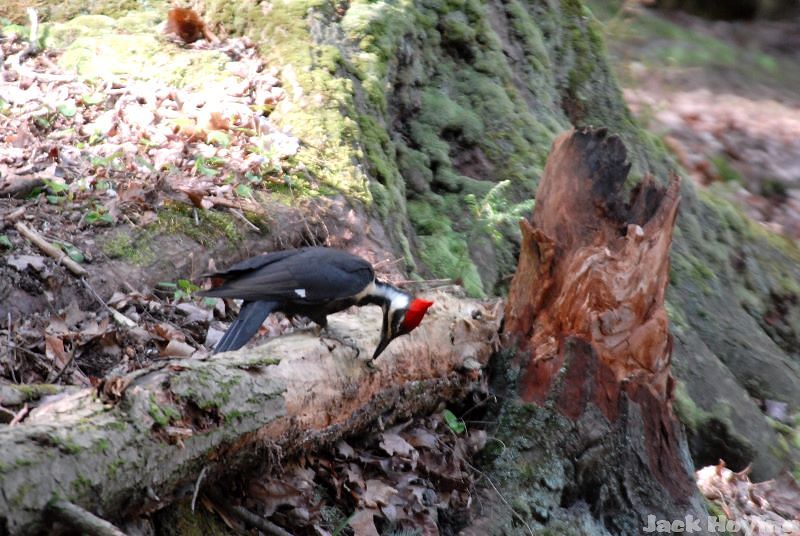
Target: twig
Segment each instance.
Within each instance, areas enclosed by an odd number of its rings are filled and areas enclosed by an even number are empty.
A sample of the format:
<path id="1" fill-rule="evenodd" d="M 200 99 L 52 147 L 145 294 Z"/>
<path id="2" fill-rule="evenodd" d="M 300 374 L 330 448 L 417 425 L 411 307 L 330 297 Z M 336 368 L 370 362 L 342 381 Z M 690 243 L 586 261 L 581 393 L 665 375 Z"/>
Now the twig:
<path id="1" fill-rule="evenodd" d="M 227 514 L 238 519 L 248 525 L 272 536 L 292 536 L 291 534 L 279 526 L 264 518 L 251 512 L 244 507 L 231 505 L 225 501 L 222 497 L 215 493 L 206 493 L 215 505 L 222 509 Z"/>
<path id="2" fill-rule="evenodd" d="M 7 344 L 6 353 L 10 369 L 12 380 L 14 383 L 18 383 L 15 373 L 16 357 L 15 346 L 13 342 L 13 329 L 11 312 L 8 310 L 7 317 Z"/>
<path id="3" fill-rule="evenodd" d="M 76 353 L 76 349 L 74 344 L 69 358 L 65 364 L 52 380 L 48 380 L 47 383 L 52 384 L 56 384 L 61 378 L 73 362 L 75 358 Z"/>
<path id="4" fill-rule="evenodd" d="M 129 328 L 137 326 L 136 322 L 135 322 L 115 309 L 111 307 L 101 298 L 90 284 L 86 278 L 81 278 L 84 285 L 94 297 L 114 318 L 118 323 Z"/>
<path id="5" fill-rule="evenodd" d="M 74 274 L 80 276 L 84 276 L 89 275 L 87 271 L 73 260 L 63 251 L 50 243 L 37 232 L 28 227 L 23 222 L 16 222 L 15 227 L 18 232 L 38 247 L 44 252 L 58 262 L 62 264 Z"/>
<path id="6" fill-rule="evenodd" d="M 30 410 L 30 408 L 26 402 L 23 407 L 20 411 L 16 413 L 10 422 L 8 426 L 14 426 L 18 424 L 26 417 Z"/>
<path id="7" fill-rule="evenodd" d="M 66 500 L 54 500 L 48 503 L 45 511 L 47 515 L 81 532 L 94 536 L 126 536 L 121 530 L 109 522 Z"/>
<path id="8" fill-rule="evenodd" d="M 26 206 L 21 206 L 15 210 L 5 215 L 2 220 L 2 224 L 5 225 L 11 224 L 23 216 L 28 207 Z"/>
<path id="9" fill-rule="evenodd" d="M 37 10 L 30 6 L 26 11 L 31 25 L 29 37 L 29 46 L 21 55 L 20 60 L 22 61 L 28 57 L 37 54 L 39 51 L 38 36 L 38 30 L 39 26 Z"/>
<path id="10" fill-rule="evenodd" d="M 204 478 L 208 468 L 208 466 L 204 466 L 199 475 L 195 484 L 194 492 L 192 497 L 191 506 L 191 511 L 194 512 L 197 499 L 201 484 Z"/>
<path id="11" fill-rule="evenodd" d="M 229 211 L 238 218 L 249 227 L 256 232 L 260 232 L 260 229 L 246 218 L 243 213 L 239 210 L 231 207 L 229 207 Z"/>
<path id="12" fill-rule="evenodd" d="M 27 354 L 40 360 L 46 361 L 47 359 L 45 355 L 17 345 L 12 342 L 8 343 L 4 342 L 0 342 L 3 345 L 7 345 L 15 351 L 19 350 Z"/>

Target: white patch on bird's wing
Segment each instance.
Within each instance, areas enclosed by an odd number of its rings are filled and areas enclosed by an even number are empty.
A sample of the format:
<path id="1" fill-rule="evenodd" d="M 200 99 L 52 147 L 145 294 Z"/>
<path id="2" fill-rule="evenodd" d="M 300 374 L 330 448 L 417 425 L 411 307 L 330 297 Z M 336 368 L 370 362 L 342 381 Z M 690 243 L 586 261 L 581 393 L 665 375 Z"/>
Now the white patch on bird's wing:
<path id="1" fill-rule="evenodd" d="M 302 298 L 306 298 L 306 290 L 302 288 L 298 289 L 295 289 L 294 291 L 298 296 Z"/>

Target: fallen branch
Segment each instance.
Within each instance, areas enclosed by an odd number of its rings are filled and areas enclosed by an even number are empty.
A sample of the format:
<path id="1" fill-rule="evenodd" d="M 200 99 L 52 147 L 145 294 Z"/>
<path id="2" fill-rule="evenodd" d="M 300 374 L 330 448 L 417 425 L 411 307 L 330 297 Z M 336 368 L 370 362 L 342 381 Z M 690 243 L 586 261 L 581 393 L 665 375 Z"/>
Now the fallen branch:
<path id="1" fill-rule="evenodd" d="M 63 251 L 50 243 L 43 237 L 39 233 L 28 227 L 23 222 L 16 222 L 15 227 L 18 232 L 34 244 L 45 253 L 63 265 L 74 274 L 80 276 L 84 276 L 88 275 L 88 271 L 73 260 Z"/>
<path id="2" fill-rule="evenodd" d="M 129 328 L 137 326 L 136 322 L 115 309 L 109 306 L 97 293 L 85 277 L 82 281 L 84 285 L 93 296 L 112 316 L 118 323 Z"/>
<path id="3" fill-rule="evenodd" d="M 62 500 L 56 500 L 49 503 L 46 510 L 47 514 L 56 521 L 63 523 L 80 532 L 94 536 L 126 536 L 122 531 L 112 524 L 100 518 L 78 506 L 68 501 Z"/>
<path id="4" fill-rule="evenodd" d="M 212 503 L 214 509 L 220 508 L 227 516 L 235 518 L 242 522 L 249 527 L 257 529 L 271 536 L 292 536 L 291 534 L 279 526 L 241 506 L 232 505 L 218 494 L 209 491 L 207 494 Z"/>

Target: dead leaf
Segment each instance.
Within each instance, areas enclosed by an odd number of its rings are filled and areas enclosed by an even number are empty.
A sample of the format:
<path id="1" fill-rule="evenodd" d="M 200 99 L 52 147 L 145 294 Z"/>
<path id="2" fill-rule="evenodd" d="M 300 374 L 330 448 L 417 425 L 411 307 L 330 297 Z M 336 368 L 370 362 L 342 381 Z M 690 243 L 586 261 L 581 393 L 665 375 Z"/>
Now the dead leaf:
<path id="1" fill-rule="evenodd" d="M 51 359 L 62 367 L 68 362 L 69 358 L 64 348 L 63 340 L 59 337 L 45 333 L 45 345 L 47 357 Z"/>
<path id="2" fill-rule="evenodd" d="M 103 401 L 116 402 L 120 400 L 125 390 L 132 381 L 132 377 L 128 376 L 116 376 L 101 380 L 96 386 L 97 392 Z"/>
<path id="3" fill-rule="evenodd" d="M 38 255 L 12 255 L 7 258 L 6 263 L 21 272 L 25 270 L 29 267 L 33 268 L 36 272 L 42 272 L 45 268 L 45 258 Z"/>
<path id="4" fill-rule="evenodd" d="M 176 339 L 174 339 L 169 341 L 166 347 L 161 350 L 160 355 L 163 357 L 189 357 L 195 352 L 195 348 L 188 344 Z"/>
<path id="5" fill-rule="evenodd" d="M 370 479 L 366 481 L 366 491 L 362 497 L 364 505 L 369 508 L 375 508 L 379 506 L 384 506 L 390 504 L 391 497 L 399 492 L 396 489 L 384 483 L 383 481 L 375 479 Z"/>
<path id="6" fill-rule="evenodd" d="M 399 455 L 405 457 L 410 457 L 416 452 L 413 446 L 410 444 L 398 434 L 390 432 L 386 432 L 382 434 L 382 439 L 380 443 L 380 447 L 391 456 Z"/>
<path id="7" fill-rule="evenodd" d="M 353 530 L 355 536 L 380 536 L 374 523 L 374 515 L 378 512 L 373 509 L 364 509 L 356 512 L 351 518 L 348 523 Z"/>
<path id="8" fill-rule="evenodd" d="M 347 443 L 343 440 L 339 440 L 336 445 L 336 451 L 339 455 L 345 459 L 355 459 L 355 452 L 353 448 Z"/>
<path id="9" fill-rule="evenodd" d="M 175 341 L 184 342 L 185 340 L 185 336 L 179 329 L 172 325 L 167 323 L 162 322 L 154 326 L 153 329 L 158 336 L 168 341 L 177 340 Z"/>
<path id="10" fill-rule="evenodd" d="M 420 427 L 421 428 L 415 428 L 404 434 L 408 442 L 413 446 L 417 448 L 423 447 L 429 449 L 434 449 L 437 445 L 437 437 L 432 433 L 425 429 Z"/>

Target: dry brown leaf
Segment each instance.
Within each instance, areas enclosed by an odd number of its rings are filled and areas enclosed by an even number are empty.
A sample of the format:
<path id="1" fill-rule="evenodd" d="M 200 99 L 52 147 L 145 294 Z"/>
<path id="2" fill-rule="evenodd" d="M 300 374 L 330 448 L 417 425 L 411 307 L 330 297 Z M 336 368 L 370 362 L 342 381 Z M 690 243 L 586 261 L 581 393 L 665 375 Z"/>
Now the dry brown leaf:
<path id="1" fill-rule="evenodd" d="M 51 359 L 62 367 L 66 364 L 69 358 L 64 348 L 63 340 L 59 337 L 45 333 L 45 345 L 47 357 Z"/>
<path id="2" fill-rule="evenodd" d="M 396 433 L 388 432 L 382 433 L 382 439 L 380 442 L 380 447 L 391 456 L 397 455 L 406 457 L 410 457 L 416 452 L 413 446 L 409 444 L 406 440 Z"/>
<path id="3" fill-rule="evenodd" d="M 369 508 L 376 508 L 379 506 L 389 505 L 392 497 L 398 493 L 396 489 L 384 483 L 383 481 L 375 479 L 370 479 L 366 481 L 366 490 L 362 498 L 364 505 Z"/>
<path id="4" fill-rule="evenodd" d="M 42 272 L 45 268 L 45 258 L 38 255 L 13 255 L 6 258 L 6 263 L 20 272 L 25 271 L 29 266 L 38 272 Z"/>
<path id="5" fill-rule="evenodd" d="M 339 455 L 345 459 L 354 459 L 356 455 L 354 450 L 348 443 L 343 440 L 339 440 L 336 445 L 336 451 Z"/>
<path id="6" fill-rule="evenodd" d="M 364 509 L 356 512 L 351 518 L 348 523 L 353 530 L 355 536 L 380 536 L 374 523 L 374 515 L 378 512 L 373 509 Z"/>
<path id="7" fill-rule="evenodd" d="M 424 428 L 418 427 L 420 428 L 415 428 L 403 434 L 405 438 L 413 447 L 419 448 L 422 447 L 429 449 L 437 448 L 437 436 Z"/>
<path id="8" fill-rule="evenodd" d="M 185 336 L 179 329 L 172 325 L 167 323 L 162 322 L 154 326 L 153 329 L 156 334 L 163 339 L 170 341 L 175 340 L 181 342 L 185 342 Z"/>
<path id="9" fill-rule="evenodd" d="M 116 376 L 100 380 L 96 386 L 97 392 L 103 401 L 116 402 L 120 400 L 125 390 L 133 379 L 129 376 Z"/>
<path id="10" fill-rule="evenodd" d="M 189 357 L 195 352 L 195 348 L 188 344 L 176 339 L 174 339 L 169 341 L 167 345 L 161 350 L 160 355 L 163 357 Z"/>

